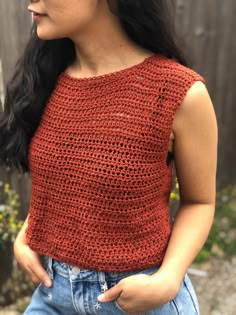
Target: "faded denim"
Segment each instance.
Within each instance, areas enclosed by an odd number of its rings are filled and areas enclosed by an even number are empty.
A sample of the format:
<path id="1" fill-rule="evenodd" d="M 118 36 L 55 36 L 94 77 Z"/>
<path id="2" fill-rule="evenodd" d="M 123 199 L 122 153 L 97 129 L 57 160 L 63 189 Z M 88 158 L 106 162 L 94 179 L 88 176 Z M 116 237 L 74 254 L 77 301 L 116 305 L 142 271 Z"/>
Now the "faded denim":
<path id="1" fill-rule="evenodd" d="M 151 275 L 157 271 L 159 267 L 154 267 L 140 271 L 115 273 L 111 272 L 100 272 L 92 270 L 80 269 L 55 260 L 48 257 L 46 269 L 53 281 L 53 286 L 48 288 L 41 284 L 36 288 L 31 301 L 23 315 L 78 315 L 130 315 L 120 308 L 116 301 L 102 303 L 97 301 L 97 296 L 106 290 L 117 284 L 120 280 L 133 274 L 143 273 Z M 154 309 L 148 312 L 142 313 L 138 315 L 199 315 L 199 311 L 197 299 L 191 283 L 187 275 L 186 275 L 181 286 L 179 293 L 173 300 L 159 308 Z"/>

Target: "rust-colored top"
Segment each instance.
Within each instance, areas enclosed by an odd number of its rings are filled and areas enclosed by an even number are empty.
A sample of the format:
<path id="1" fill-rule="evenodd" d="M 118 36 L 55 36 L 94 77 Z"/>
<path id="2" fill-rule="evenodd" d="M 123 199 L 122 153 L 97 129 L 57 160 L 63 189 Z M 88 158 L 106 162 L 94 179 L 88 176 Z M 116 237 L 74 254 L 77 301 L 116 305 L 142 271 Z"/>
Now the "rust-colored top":
<path id="1" fill-rule="evenodd" d="M 38 128 L 30 144 L 29 157 L 32 180 L 32 192 L 30 204 L 30 213 L 26 235 L 29 247 L 39 253 L 82 268 L 111 272 L 117 272 L 144 269 L 161 263 L 163 259 L 171 231 L 169 211 L 169 198 L 172 180 L 172 162 L 168 167 L 166 162 L 169 142 L 174 116 L 188 90 L 195 81 L 204 80 L 198 74 L 172 60 L 159 55 L 153 55 L 137 65 L 112 73 L 86 78 L 74 78 L 63 72 L 58 78 L 57 84 L 47 103 Z"/>

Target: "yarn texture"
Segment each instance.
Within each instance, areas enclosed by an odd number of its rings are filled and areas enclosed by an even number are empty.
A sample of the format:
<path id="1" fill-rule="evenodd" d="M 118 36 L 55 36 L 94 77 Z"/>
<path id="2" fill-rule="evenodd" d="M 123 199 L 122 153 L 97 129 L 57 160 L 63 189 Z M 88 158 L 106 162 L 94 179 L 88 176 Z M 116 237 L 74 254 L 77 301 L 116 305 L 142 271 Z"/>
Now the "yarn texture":
<path id="1" fill-rule="evenodd" d="M 64 262 L 81 268 L 112 272 L 132 271 L 144 269 L 160 264 L 164 257 L 171 231 L 169 198 L 172 185 L 173 162 L 166 164 L 170 136 L 174 117 L 189 88 L 197 81 L 205 82 L 202 77 L 192 70 L 176 62 L 161 55 L 152 55 L 139 64 L 113 73 L 85 78 L 72 77 L 64 72 L 59 75 L 55 88 L 46 104 L 40 123 L 30 143 L 29 150 L 29 159 L 32 182 L 32 190 L 26 239 L 30 248 L 40 254 L 47 255 Z"/>

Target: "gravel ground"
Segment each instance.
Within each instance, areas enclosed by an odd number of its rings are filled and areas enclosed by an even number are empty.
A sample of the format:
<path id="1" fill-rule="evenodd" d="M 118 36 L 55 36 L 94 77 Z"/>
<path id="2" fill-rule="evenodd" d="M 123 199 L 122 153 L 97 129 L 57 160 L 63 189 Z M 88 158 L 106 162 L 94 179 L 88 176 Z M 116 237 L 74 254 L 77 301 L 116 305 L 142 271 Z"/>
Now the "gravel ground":
<path id="1" fill-rule="evenodd" d="M 232 260 L 227 261 L 220 259 L 213 259 L 203 264 L 193 266 L 193 268 L 204 271 L 208 273 L 208 277 L 202 277 L 190 275 L 192 281 L 194 285 L 199 300 L 201 315 L 236 315 L 236 256 L 231 259 Z"/>
<path id="2" fill-rule="evenodd" d="M 230 260 L 216 259 L 212 259 L 205 263 L 193 265 L 190 271 L 190 277 L 194 285 L 199 300 L 201 315 L 236 315 L 236 256 Z M 14 310 L 14 306 L 10 307 L 0 311 L 0 315 L 20 315 Z M 196 273 L 201 275 L 193 275 Z"/>

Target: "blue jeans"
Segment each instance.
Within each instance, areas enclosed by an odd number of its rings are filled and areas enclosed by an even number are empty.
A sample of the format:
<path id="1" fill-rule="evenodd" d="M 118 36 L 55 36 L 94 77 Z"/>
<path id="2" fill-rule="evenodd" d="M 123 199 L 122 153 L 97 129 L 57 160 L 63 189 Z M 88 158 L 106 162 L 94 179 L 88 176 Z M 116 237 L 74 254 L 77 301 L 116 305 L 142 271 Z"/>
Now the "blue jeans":
<path id="1" fill-rule="evenodd" d="M 31 302 L 25 311 L 24 315 L 78 315 L 129 315 L 119 305 L 116 301 L 101 303 L 97 301 L 97 296 L 106 290 L 114 286 L 122 279 L 133 274 L 143 273 L 150 275 L 157 271 L 159 267 L 154 267 L 140 271 L 115 273 L 111 272 L 101 272 L 92 270 L 80 269 L 58 261 L 48 257 L 46 269 L 53 281 L 53 285 L 50 289 L 40 284 L 33 294 Z M 181 286 L 179 293 L 172 301 L 160 307 L 141 314 L 146 315 L 199 315 L 198 302 L 193 288 L 187 275 L 186 275 Z"/>

